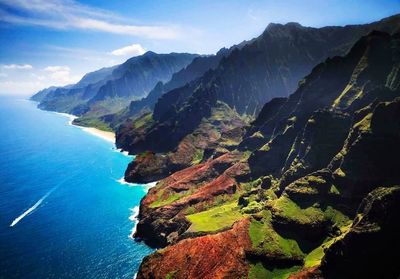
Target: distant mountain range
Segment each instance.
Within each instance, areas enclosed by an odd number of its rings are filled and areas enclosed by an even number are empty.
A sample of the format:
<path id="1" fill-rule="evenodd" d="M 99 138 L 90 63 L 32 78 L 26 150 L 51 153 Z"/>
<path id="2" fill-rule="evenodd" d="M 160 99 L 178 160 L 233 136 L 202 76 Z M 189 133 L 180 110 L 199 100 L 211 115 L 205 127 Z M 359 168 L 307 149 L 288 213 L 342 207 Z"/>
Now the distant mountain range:
<path id="1" fill-rule="evenodd" d="M 75 85 L 59 88 L 51 88 L 39 92 L 31 98 L 40 102 L 39 107 L 43 109 L 70 113 L 81 116 L 85 115 L 98 116 L 117 112 L 129 105 L 130 101 L 144 97 L 149 93 L 158 82 L 165 82 L 171 79 L 172 75 L 186 66 L 198 55 L 185 53 L 157 54 L 153 52 L 148 52 L 140 56 L 131 58 L 124 63 L 120 65 L 108 68 L 104 68 L 86 75 Z"/>

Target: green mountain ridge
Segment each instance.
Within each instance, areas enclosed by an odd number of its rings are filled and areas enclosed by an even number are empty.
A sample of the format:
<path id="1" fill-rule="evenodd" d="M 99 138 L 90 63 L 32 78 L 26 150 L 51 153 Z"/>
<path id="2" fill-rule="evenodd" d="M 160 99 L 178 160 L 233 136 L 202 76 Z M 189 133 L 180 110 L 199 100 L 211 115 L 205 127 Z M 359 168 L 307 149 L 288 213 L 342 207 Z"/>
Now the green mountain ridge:
<path id="1" fill-rule="evenodd" d="M 252 40 L 241 48 L 235 49 L 228 55 L 222 59 L 218 66 L 213 70 L 208 71 L 200 78 L 179 88 L 174 89 L 162 95 L 155 105 L 151 121 L 141 130 L 130 129 L 134 126 L 131 119 L 122 124 L 117 130 L 117 146 L 133 154 L 137 154 L 148 151 L 157 153 L 154 157 L 155 162 L 165 162 L 159 165 L 164 175 L 189 166 L 188 160 L 178 161 L 177 157 L 183 158 L 180 151 L 182 145 L 187 145 L 187 139 L 194 133 L 198 133 L 202 121 L 211 117 L 212 109 L 221 102 L 237 112 L 241 118 L 247 122 L 257 116 L 263 105 L 275 97 L 286 97 L 289 93 L 316 64 L 333 55 L 339 54 L 344 55 L 359 38 L 376 28 L 392 32 L 397 29 L 400 22 L 400 16 L 395 16 L 374 23 L 363 25 L 353 25 L 342 27 L 330 27 L 318 28 L 304 27 L 297 23 L 279 24 L 270 24 L 261 36 Z M 128 168 L 125 180 L 133 182 L 147 182 L 154 181 L 156 177 L 146 176 L 140 171 L 146 171 L 146 165 L 139 166 L 139 161 L 134 161 Z M 205 144 L 197 145 L 192 143 L 190 150 L 202 150 L 207 155 L 204 159 L 214 156 L 223 148 L 210 143 L 206 140 Z M 231 129 L 245 126 L 241 124 Z M 147 164 L 151 165 L 152 161 L 146 160 Z M 140 176 L 140 180 L 135 179 Z"/>
<path id="2" fill-rule="evenodd" d="M 136 236 L 152 246 L 165 247 L 144 259 L 137 278 L 163 278 L 172 272 L 176 278 L 196 278 L 205 260 L 210 267 L 202 278 L 289 278 L 396 278 L 400 273 L 395 257 L 387 253 L 386 247 L 398 248 L 400 244 L 398 238 L 399 228 L 396 223 L 399 202 L 398 187 L 400 180 L 397 163 L 399 156 L 400 77 L 398 71 L 400 60 L 400 34 L 391 35 L 375 31 L 359 40 L 346 56 L 330 58 L 313 69 L 296 91 L 287 98 L 274 100 L 267 104 L 258 117 L 246 130 L 240 143 L 235 144 L 238 148 L 171 174 L 156 185 L 141 202 L 140 215 Z M 212 256 L 203 255 L 204 261 L 196 256 L 196 252 L 211 250 Z M 226 253 L 236 255 L 228 262 L 219 261 Z M 168 264 L 166 268 L 158 269 L 160 263 Z M 229 247 L 227 252 L 214 247 Z"/>

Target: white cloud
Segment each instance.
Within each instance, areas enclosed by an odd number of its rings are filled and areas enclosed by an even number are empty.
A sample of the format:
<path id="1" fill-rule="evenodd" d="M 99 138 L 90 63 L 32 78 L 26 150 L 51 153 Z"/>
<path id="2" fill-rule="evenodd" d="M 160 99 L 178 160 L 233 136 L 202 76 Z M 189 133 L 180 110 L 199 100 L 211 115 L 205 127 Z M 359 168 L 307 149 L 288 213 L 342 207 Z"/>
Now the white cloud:
<path id="1" fill-rule="evenodd" d="M 52 86 L 63 86 L 76 83 L 82 78 L 82 75 L 78 75 L 72 71 L 71 67 L 64 65 L 53 65 L 42 68 L 34 67 L 28 64 L 2 64 L 0 67 L 0 94 L 27 95 L 32 94 L 44 88 Z M 23 74 L 20 72 L 23 70 Z"/>
<path id="2" fill-rule="evenodd" d="M 7 22 L 13 24 L 30 25 L 41 26 L 56 29 L 69 29 L 71 28 L 104 32 L 111 33 L 129 35 L 154 39 L 174 39 L 180 36 L 179 28 L 175 26 L 160 25 L 156 26 L 146 25 L 134 25 L 126 23 L 127 20 L 109 12 L 103 10 L 80 4 L 72 0 L 0 0 L 0 1 L 11 9 L 0 9 L 0 21 Z M 15 12 L 9 12 L 13 10 L 23 11 L 23 13 Z"/>
<path id="3" fill-rule="evenodd" d="M 9 80 L 0 82 L 0 94 L 26 95 L 31 94 L 40 90 L 46 87 L 48 87 L 47 85 L 39 81 L 24 81 L 18 80 L 14 81 Z"/>
<path id="4" fill-rule="evenodd" d="M 49 72 L 67 71 L 70 72 L 70 68 L 67 66 L 49 66 L 43 69 L 46 71 Z"/>
<path id="5" fill-rule="evenodd" d="M 112 55 L 119 56 L 136 56 L 144 54 L 147 51 L 139 44 L 133 44 L 131 45 L 117 49 L 111 52 Z"/>
<path id="6" fill-rule="evenodd" d="M 23 69 L 21 70 L 33 69 L 33 66 L 29 64 L 9 64 L 7 65 L 2 65 L 2 68 L 5 69 L 10 69 L 14 70 L 14 69 L 18 70 Z"/>
<path id="7" fill-rule="evenodd" d="M 7 73 L 8 76 L 0 81 L 0 94 L 26 95 L 30 95 L 44 88 L 52 86 L 64 86 L 69 84 L 73 84 L 77 82 L 81 79 L 81 76 L 72 74 L 71 69 L 67 66 L 48 66 L 47 68 L 34 70 L 28 74 L 21 75 L 21 73 L 13 72 Z"/>
<path id="8" fill-rule="evenodd" d="M 78 76 L 73 76 L 71 73 L 71 69 L 67 66 L 49 66 L 44 68 L 44 71 L 49 72 L 49 77 L 52 81 L 58 85 L 65 85 L 75 83 L 79 81 L 80 77 Z M 37 79 L 42 80 L 43 80 L 43 77 L 41 77 L 37 76 Z"/>

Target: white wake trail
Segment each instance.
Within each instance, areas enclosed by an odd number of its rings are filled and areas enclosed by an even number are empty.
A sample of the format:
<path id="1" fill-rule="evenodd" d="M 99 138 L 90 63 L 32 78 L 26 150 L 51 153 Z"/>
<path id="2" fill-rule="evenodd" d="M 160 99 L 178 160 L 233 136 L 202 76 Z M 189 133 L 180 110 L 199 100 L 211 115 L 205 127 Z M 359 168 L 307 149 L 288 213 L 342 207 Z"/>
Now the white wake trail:
<path id="1" fill-rule="evenodd" d="M 19 216 L 16 218 L 14 220 L 10 225 L 10 227 L 11 227 L 15 226 L 18 222 L 31 213 L 49 196 L 58 186 L 56 186 L 53 188 L 48 192 L 40 199 L 31 207 Z"/>

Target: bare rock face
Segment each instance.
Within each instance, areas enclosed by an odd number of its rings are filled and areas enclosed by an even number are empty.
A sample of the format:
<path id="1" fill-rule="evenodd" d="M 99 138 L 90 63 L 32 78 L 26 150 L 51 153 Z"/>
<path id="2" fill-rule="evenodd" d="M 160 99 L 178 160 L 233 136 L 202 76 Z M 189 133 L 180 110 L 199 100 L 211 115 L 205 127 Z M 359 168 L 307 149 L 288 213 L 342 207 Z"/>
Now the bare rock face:
<path id="1" fill-rule="evenodd" d="M 168 175 L 168 171 L 165 167 L 167 160 L 166 156 L 164 156 L 150 152 L 146 152 L 136 156 L 135 160 L 129 164 L 127 169 L 125 173 L 125 178 L 127 182 L 140 183 L 148 183 L 156 181 Z"/>
<path id="2" fill-rule="evenodd" d="M 137 278 L 142 279 L 150 278 L 159 279 L 169 278 L 184 279 L 190 278 L 195 279 L 234 278 L 246 278 L 248 271 L 248 267 L 245 255 L 245 249 L 251 247 L 251 242 L 247 232 L 249 224 L 248 220 L 242 220 L 234 225 L 232 229 L 217 234 L 182 240 L 177 244 L 156 252 L 143 260 Z"/>

